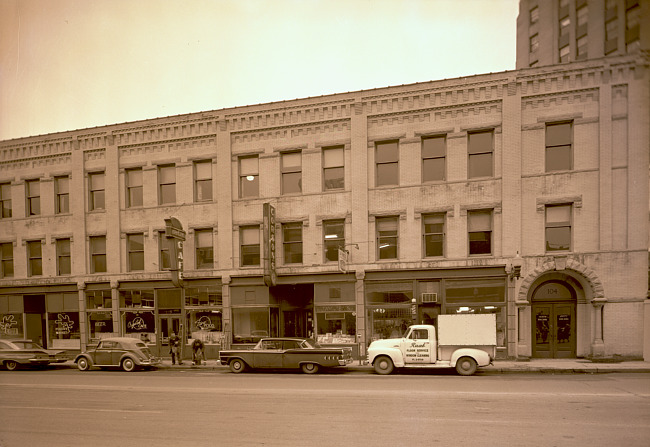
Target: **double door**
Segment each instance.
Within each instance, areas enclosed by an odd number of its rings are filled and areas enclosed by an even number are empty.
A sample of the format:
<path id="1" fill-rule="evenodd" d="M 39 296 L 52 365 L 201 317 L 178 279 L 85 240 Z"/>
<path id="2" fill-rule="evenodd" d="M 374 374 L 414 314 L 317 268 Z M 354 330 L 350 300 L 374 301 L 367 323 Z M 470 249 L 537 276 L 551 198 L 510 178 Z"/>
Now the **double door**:
<path id="1" fill-rule="evenodd" d="M 576 355 L 576 340 L 575 303 L 550 303 L 536 303 L 532 305 L 533 321 L 533 357 L 540 358 L 574 358 Z"/>

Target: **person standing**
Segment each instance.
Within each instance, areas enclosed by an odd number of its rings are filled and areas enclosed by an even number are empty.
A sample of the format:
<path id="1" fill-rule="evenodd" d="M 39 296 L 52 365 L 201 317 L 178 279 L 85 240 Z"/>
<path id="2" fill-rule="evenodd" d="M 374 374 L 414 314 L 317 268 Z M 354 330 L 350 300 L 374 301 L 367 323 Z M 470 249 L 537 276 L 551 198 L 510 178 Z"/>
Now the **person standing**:
<path id="1" fill-rule="evenodd" d="M 179 365 L 182 365 L 182 359 L 180 353 L 180 338 L 173 331 L 169 338 L 169 342 L 172 365 L 174 365 L 177 358 Z"/>
<path id="2" fill-rule="evenodd" d="M 203 359 L 204 347 L 203 343 L 200 339 L 196 338 L 193 342 L 192 344 L 193 354 L 193 364 L 197 365 L 201 365 L 201 360 Z"/>

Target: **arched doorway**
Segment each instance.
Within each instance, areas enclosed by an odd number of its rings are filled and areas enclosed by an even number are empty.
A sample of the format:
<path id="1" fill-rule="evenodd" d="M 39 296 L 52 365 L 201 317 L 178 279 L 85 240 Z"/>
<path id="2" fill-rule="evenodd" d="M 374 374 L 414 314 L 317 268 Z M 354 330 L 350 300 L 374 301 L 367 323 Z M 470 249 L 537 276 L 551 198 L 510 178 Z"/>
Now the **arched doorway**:
<path id="1" fill-rule="evenodd" d="M 532 331 L 533 349 L 532 356 L 536 358 L 576 358 L 576 292 L 568 283 L 558 280 L 550 280 L 539 285 L 535 290 L 532 296 Z"/>

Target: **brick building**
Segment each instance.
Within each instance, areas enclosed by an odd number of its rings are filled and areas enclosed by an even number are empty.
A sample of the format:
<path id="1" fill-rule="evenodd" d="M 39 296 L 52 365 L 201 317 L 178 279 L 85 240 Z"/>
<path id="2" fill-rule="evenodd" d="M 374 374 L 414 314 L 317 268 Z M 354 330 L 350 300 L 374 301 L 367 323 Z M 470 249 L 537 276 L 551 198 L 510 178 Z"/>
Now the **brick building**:
<path id="1" fill-rule="evenodd" d="M 313 336 L 323 344 L 350 345 L 360 357 L 371 340 L 393 336 L 412 322 L 434 322 L 440 313 L 496 313 L 500 357 L 643 357 L 648 268 L 649 64 L 644 52 L 636 52 L 510 71 L 146 120 L 0 142 L 0 265 L 0 335 L 39 339 L 48 346 L 77 350 L 102 337 L 117 334 L 141 338 L 163 354 L 172 329 L 188 340 L 202 338 L 211 357 L 223 346 L 251 344 L 262 336 Z M 177 218 L 187 235 L 182 247 L 182 288 L 171 282 L 178 240 L 166 238 L 165 219 Z M 520 16 L 528 15 L 527 2 L 522 0 Z"/>

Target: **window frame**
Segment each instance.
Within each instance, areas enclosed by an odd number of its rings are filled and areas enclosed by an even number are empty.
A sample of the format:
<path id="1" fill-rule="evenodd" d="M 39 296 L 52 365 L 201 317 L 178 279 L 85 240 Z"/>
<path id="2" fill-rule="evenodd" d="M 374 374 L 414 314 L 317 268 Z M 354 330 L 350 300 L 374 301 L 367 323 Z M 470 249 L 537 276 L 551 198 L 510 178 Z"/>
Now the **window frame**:
<path id="1" fill-rule="evenodd" d="M 30 179 L 25 181 L 26 205 L 26 217 L 37 216 L 41 215 L 40 196 L 40 179 Z M 38 191 L 34 191 L 35 188 Z"/>
<path id="2" fill-rule="evenodd" d="M 239 189 L 239 198 L 243 199 L 252 198 L 256 198 L 260 196 L 260 191 L 259 164 L 259 157 L 256 153 L 255 155 L 240 156 L 238 159 Z M 248 159 L 256 159 L 256 168 L 250 172 L 243 172 L 242 161 Z M 246 189 L 244 181 L 248 181 L 253 182 L 256 190 L 255 194 L 245 194 Z M 252 179 L 247 178 L 252 176 Z"/>
<path id="3" fill-rule="evenodd" d="M 262 258 L 261 247 L 261 240 L 262 242 L 261 234 L 260 225 L 245 225 L 239 227 L 239 235 L 240 257 L 240 267 L 260 267 Z M 257 263 L 244 263 L 245 256 L 244 255 L 244 251 L 246 247 L 257 247 L 257 254 L 252 253 L 252 257 L 253 256 L 257 256 Z M 257 234 L 257 243 L 253 244 L 244 244 L 244 239 L 247 234 Z M 248 253 L 247 256 L 251 256 Z"/>
<path id="4" fill-rule="evenodd" d="M 62 176 L 54 176 L 55 198 L 55 214 L 65 214 L 70 212 L 69 203 L 70 196 L 69 192 L 70 184 L 70 175 L 64 175 Z M 63 182 L 65 185 L 65 192 L 61 192 L 61 188 Z"/>
<path id="5" fill-rule="evenodd" d="M 126 200 L 126 208 L 136 208 L 144 206 L 143 183 L 143 179 L 144 173 L 142 167 L 135 167 L 133 168 L 125 169 Z M 136 183 L 132 183 L 133 180 L 131 174 L 136 174 L 134 173 L 139 173 L 139 182 Z M 134 204 L 134 197 L 139 198 L 139 204 Z"/>
<path id="6" fill-rule="evenodd" d="M 2 182 L 0 185 L 0 219 L 12 218 L 13 214 L 12 201 L 12 187 L 11 182 Z M 8 194 L 7 198 L 3 192 L 4 191 Z M 6 214 L 4 210 L 8 210 Z"/>
<path id="7" fill-rule="evenodd" d="M 283 263 L 289 265 L 299 265 L 303 263 L 303 222 L 287 222 L 282 224 L 282 233 L 283 255 Z M 286 231 L 295 230 L 300 229 L 300 241 L 287 240 L 287 235 Z M 296 262 L 289 262 L 287 259 L 291 257 L 287 254 L 298 253 L 290 249 L 295 247 L 293 246 L 299 246 L 300 260 Z"/>
<path id="8" fill-rule="evenodd" d="M 89 209 L 91 211 L 105 210 L 105 171 L 96 171 L 92 172 L 88 172 Z M 102 184 L 101 188 L 95 185 L 94 184 L 94 179 L 101 179 L 103 184 Z M 99 203 L 101 199 L 101 204 Z"/>
<path id="9" fill-rule="evenodd" d="M 202 228 L 200 229 L 195 229 L 194 232 L 195 258 L 195 269 L 214 269 L 214 236 L 212 228 Z M 201 245 L 199 244 L 201 237 L 199 236 L 204 234 L 209 234 L 210 238 L 210 245 Z M 210 253 L 209 259 L 211 259 L 211 263 L 203 262 L 198 262 L 202 259 L 208 259 L 204 255 L 207 249 Z"/>
<path id="10" fill-rule="evenodd" d="M 43 276 L 43 267 L 42 263 L 43 259 L 43 252 L 42 250 L 43 240 L 32 240 L 26 241 L 27 259 L 28 272 L 27 270 L 28 277 Z M 33 256 L 32 247 L 38 247 L 38 256 Z M 34 267 L 38 264 L 38 269 Z M 38 273 L 35 272 L 38 270 Z"/>
<path id="11" fill-rule="evenodd" d="M 422 248 L 423 258 L 436 258 L 445 257 L 445 237 L 447 212 L 433 212 L 431 213 L 423 213 L 421 216 L 422 221 L 423 249 Z M 427 238 L 438 235 L 439 235 L 441 242 L 441 254 L 429 254 L 427 250 Z M 441 224 L 438 222 L 433 222 L 427 223 L 427 219 L 438 219 L 443 221 L 441 223 L 442 227 L 440 232 L 427 232 L 427 224 L 432 225 Z"/>
<path id="12" fill-rule="evenodd" d="M 394 139 L 375 142 L 375 187 L 382 187 L 399 186 L 400 182 L 399 167 L 399 139 Z M 394 183 L 386 182 L 380 182 L 380 172 L 381 168 L 389 166 L 394 166 L 396 179 Z M 392 145 L 395 144 L 395 155 L 393 159 L 385 160 L 379 161 L 380 157 L 379 158 L 380 147 L 385 146 Z"/>
<path id="13" fill-rule="evenodd" d="M 159 271 L 166 271 L 172 269 L 171 248 L 168 239 L 165 234 L 165 231 L 158 231 L 158 243 Z"/>
<path id="14" fill-rule="evenodd" d="M 13 242 L 0 242 L 0 278 L 13 278 L 15 274 L 14 269 L 14 257 Z M 5 252 L 4 248 L 8 246 L 11 252 L 11 257 L 5 257 Z M 11 264 L 11 271 L 9 275 L 5 266 Z"/>
<path id="15" fill-rule="evenodd" d="M 288 151 L 286 152 L 281 152 L 280 155 L 281 185 L 281 195 L 291 195 L 302 194 L 302 151 Z M 297 155 L 301 163 L 297 166 L 289 166 L 285 167 L 285 161 L 289 157 Z M 298 187 L 298 191 L 289 190 L 287 183 L 294 183 L 289 181 L 291 179 L 296 175 L 294 174 L 299 174 Z"/>
<path id="16" fill-rule="evenodd" d="M 169 205 L 177 204 L 176 189 L 177 181 L 176 168 L 176 164 L 172 163 L 170 164 L 163 164 L 157 165 L 158 195 L 158 204 L 162 206 Z M 173 172 L 173 181 L 164 180 L 164 172 Z M 172 193 L 170 188 L 173 184 L 173 200 L 166 199 L 165 196 Z"/>
<path id="17" fill-rule="evenodd" d="M 136 233 L 130 233 L 126 234 L 127 272 L 136 272 L 145 270 L 145 248 L 144 250 L 145 238 L 144 233 L 140 232 Z M 134 244 L 138 244 L 140 242 L 141 249 L 134 249 Z M 140 237 L 141 241 L 135 239 Z"/>
<path id="18" fill-rule="evenodd" d="M 323 184 L 323 191 L 341 190 L 345 189 L 345 145 L 339 145 L 337 146 L 322 147 Z M 326 162 L 326 152 L 341 151 L 341 157 L 342 161 L 340 165 L 328 165 Z M 341 180 L 341 186 L 328 186 L 328 179 L 326 173 L 340 170 L 342 175 L 331 180 L 336 181 L 339 177 Z"/>
<path id="19" fill-rule="evenodd" d="M 56 260 L 57 276 L 69 275 L 72 273 L 71 256 L 71 238 L 57 238 L 55 242 L 56 248 Z M 63 271 L 63 264 L 62 260 L 67 258 L 67 263 L 68 271 Z M 63 243 L 67 243 L 67 253 L 61 251 Z"/>
<path id="20" fill-rule="evenodd" d="M 324 263 L 338 262 L 338 248 L 345 249 L 345 219 L 330 219 L 322 221 L 323 233 L 323 253 Z M 337 247 L 336 252 L 336 259 L 329 259 L 327 255 L 330 251 L 330 247 Z M 333 228 L 331 227 L 338 226 L 342 229 L 342 234 L 336 233 L 328 233 L 328 227 Z M 333 235 L 335 237 L 326 237 L 329 235 Z"/>
<path id="21" fill-rule="evenodd" d="M 490 129 L 484 129 L 469 131 L 467 133 L 467 154 L 468 158 L 467 163 L 467 179 L 481 179 L 494 178 L 495 172 L 495 128 Z M 480 158 L 488 154 L 490 155 L 490 175 L 472 175 L 472 165 L 478 163 Z M 490 149 L 488 150 L 472 147 L 472 136 L 483 135 L 484 134 L 489 134 L 491 138 Z"/>
<path id="22" fill-rule="evenodd" d="M 546 204 L 544 208 L 545 248 L 544 247 L 545 253 L 572 252 L 573 244 L 573 203 L 554 203 L 552 204 Z M 568 229 L 569 234 L 568 237 L 568 248 L 549 249 L 549 230 L 555 229 L 559 229 L 562 228 Z M 568 208 L 569 214 L 569 221 L 557 221 L 549 222 L 548 217 L 548 213 L 549 209 L 558 208 L 564 208 Z"/>
<path id="23" fill-rule="evenodd" d="M 467 223 L 468 245 L 468 256 L 472 257 L 477 256 L 491 256 L 494 252 L 494 238 L 492 237 L 494 232 L 494 209 L 475 209 L 467 211 Z M 489 214 L 489 229 L 470 231 L 472 216 L 486 215 L 484 214 Z M 478 235 L 476 234 L 482 233 L 487 237 L 484 239 L 485 243 L 489 244 L 489 251 L 476 252 L 472 252 L 472 246 L 477 244 L 472 244 L 472 234 Z"/>
<path id="24" fill-rule="evenodd" d="M 545 171 L 546 173 L 557 172 L 570 171 L 574 169 L 573 153 L 574 151 L 574 121 L 559 121 L 557 122 L 549 122 L 545 124 L 545 150 L 544 155 Z M 554 150 L 568 146 L 568 151 L 569 167 L 560 169 L 549 169 L 549 149 Z M 549 144 L 549 129 L 558 126 L 563 126 L 565 125 L 569 125 L 569 135 L 570 133 L 569 141 L 558 144 Z"/>
<path id="25" fill-rule="evenodd" d="M 94 274 L 95 273 L 105 273 L 108 271 L 107 260 L 107 240 L 106 235 L 97 235 L 93 236 L 89 236 L 89 244 L 90 266 L 90 272 Z M 95 242 L 99 242 L 102 241 L 104 246 L 103 252 L 95 251 Z M 104 270 L 97 269 L 98 264 L 98 260 L 102 260 L 105 268 Z"/>
<path id="26" fill-rule="evenodd" d="M 421 139 L 421 149 L 422 183 L 428 183 L 445 181 L 447 172 L 446 168 L 447 148 L 447 137 L 446 133 L 441 135 L 434 135 L 423 137 Z M 426 160 L 442 160 L 443 167 L 442 168 L 442 178 L 426 179 L 425 174 L 429 170 L 425 168 Z M 442 140 L 443 155 L 433 155 L 425 156 L 425 141 L 435 141 Z"/>
<path id="27" fill-rule="evenodd" d="M 399 259 L 399 238 L 400 234 L 399 227 L 400 215 L 394 216 L 377 216 L 375 219 L 375 231 L 376 253 L 376 258 L 378 261 L 387 260 L 395 260 Z M 383 253 L 391 253 L 394 249 L 394 256 L 382 255 L 382 249 L 394 247 L 392 250 L 383 250 Z M 389 229 L 379 228 L 385 226 L 387 227 L 395 225 L 395 230 Z M 381 234 L 382 230 L 384 232 L 394 232 L 394 234 Z M 387 241 L 393 241 L 392 245 Z M 382 245 L 386 243 L 389 245 Z"/>
<path id="28" fill-rule="evenodd" d="M 213 182 L 212 159 L 207 159 L 205 160 L 195 160 L 193 163 L 194 185 L 194 201 L 199 203 L 202 202 L 213 202 L 213 193 L 212 188 Z M 199 177 L 199 166 L 208 166 L 209 177 Z M 200 197 L 205 191 L 209 191 L 209 197 L 206 198 Z M 210 185 L 206 188 L 200 185 Z"/>

